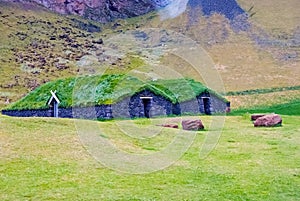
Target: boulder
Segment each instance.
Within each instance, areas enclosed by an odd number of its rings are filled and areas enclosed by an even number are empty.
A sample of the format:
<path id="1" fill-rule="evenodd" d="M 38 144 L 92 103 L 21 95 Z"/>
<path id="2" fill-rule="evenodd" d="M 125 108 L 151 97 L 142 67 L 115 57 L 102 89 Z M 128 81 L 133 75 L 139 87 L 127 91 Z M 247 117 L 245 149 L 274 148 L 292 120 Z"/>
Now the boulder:
<path id="1" fill-rule="evenodd" d="M 265 126 L 263 127 L 268 127 L 281 126 L 282 124 L 282 118 L 277 114 L 268 114 L 270 115 L 265 115 L 256 119 L 254 122 L 254 126 L 256 127 Z"/>
<path id="2" fill-rule="evenodd" d="M 267 114 L 252 114 L 251 117 L 251 121 L 255 121 L 257 119 L 266 115 Z"/>
<path id="3" fill-rule="evenodd" d="M 185 130 L 191 130 L 196 131 L 205 129 L 204 128 L 204 126 L 201 120 L 199 119 L 197 120 L 182 120 L 182 128 Z"/>
<path id="4" fill-rule="evenodd" d="M 159 126 L 171 128 L 178 128 L 178 125 L 176 124 L 163 124 L 161 125 L 157 125 Z"/>

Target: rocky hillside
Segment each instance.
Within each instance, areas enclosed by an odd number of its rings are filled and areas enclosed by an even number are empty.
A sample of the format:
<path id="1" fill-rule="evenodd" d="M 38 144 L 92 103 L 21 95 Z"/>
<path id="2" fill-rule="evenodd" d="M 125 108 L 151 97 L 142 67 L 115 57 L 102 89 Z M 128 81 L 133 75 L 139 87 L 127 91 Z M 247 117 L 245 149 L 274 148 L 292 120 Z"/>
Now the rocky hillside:
<path id="1" fill-rule="evenodd" d="M 165 6 L 168 4 L 169 0 L 113 0 L 115 1 L 109 0 L 32 0 L 35 2 L 51 10 L 61 14 L 70 14 L 84 16 L 82 17 L 100 22 L 106 22 L 111 21 L 118 18 L 127 18 L 142 15 L 149 12 L 154 11 L 154 10 Z M 17 0 L 23 2 L 31 2 L 31 0 Z M 10 1 L 17 2 L 14 0 L 7 0 Z"/>
<path id="2" fill-rule="evenodd" d="M 111 21 L 115 19 L 121 19 L 133 17 L 142 15 L 148 13 L 152 11 L 157 10 L 164 8 L 168 10 L 173 13 L 173 17 L 179 14 L 179 11 L 183 12 L 187 5 L 193 8 L 201 7 L 203 14 L 208 16 L 214 13 L 220 13 L 224 15 L 231 20 L 239 15 L 244 13 L 243 9 L 239 6 L 235 0 L 165 0 L 7 0 L 5 1 L 20 2 L 35 2 L 51 10 L 61 14 L 69 14 L 78 15 L 84 17 L 88 19 L 93 20 L 100 22 L 107 22 Z"/>

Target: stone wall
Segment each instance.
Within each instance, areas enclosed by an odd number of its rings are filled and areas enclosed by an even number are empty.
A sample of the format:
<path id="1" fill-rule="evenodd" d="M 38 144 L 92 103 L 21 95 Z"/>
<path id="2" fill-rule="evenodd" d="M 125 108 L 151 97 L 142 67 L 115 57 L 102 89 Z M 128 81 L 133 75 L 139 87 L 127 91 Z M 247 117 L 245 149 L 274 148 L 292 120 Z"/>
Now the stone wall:
<path id="1" fill-rule="evenodd" d="M 58 117 L 63 118 L 72 118 L 93 119 L 109 119 L 113 118 L 112 113 L 112 109 L 111 105 L 101 105 L 97 106 L 83 107 L 63 108 L 59 108 L 58 113 Z M 53 110 L 49 109 L 38 109 L 34 110 L 2 110 L 2 114 L 10 116 L 27 117 L 53 117 Z"/>
<path id="2" fill-rule="evenodd" d="M 197 99 L 196 98 L 194 99 L 180 103 L 180 114 L 198 114 L 200 113 L 199 108 L 199 104 Z"/>
<path id="3" fill-rule="evenodd" d="M 117 103 L 112 105 L 112 116 L 115 118 L 130 118 L 129 107 L 130 97 L 125 97 L 127 98 L 123 98 L 123 100 L 122 100 Z"/>
<path id="4" fill-rule="evenodd" d="M 230 104 L 225 102 L 219 98 L 212 94 L 206 93 L 202 93 L 194 99 L 180 103 L 180 108 L 181 114 L 207 114 L 221 113 L 225 113 L 230 105 Z M 206 98 L 207 98 L 208 103 L 209 107 L 209 112 L 206 113 L 205 108 L 204 102 L 203 99 Z"/>
<path id="5" fill-rule="evenodd" d="M 53 116 L 53 111 L 49 109 L 43 109 L 38 110 L 2 110 L 2 114 L 5 115 L 11 116 L 24 117 L 49 117 Z"/>
<path id="6" fill-rule="evenodd" d="M 112 113 L 112 106 L 110 105 L 97 105 L 99 106 L 82 107 L 78 107 L 63 109 L 63 108 L 59 110 L 59 117 L 66 117 L 71 118 L 70 116 L 71 114 L 73 118 L 92 119 L 111 119 L 113 118 Z M 65 115 L 64 113 L 65 111 Z"/>
<path id="7" fill-rule="evenodd" d="M 229 107 L 230 109 L 230 103 L 227 103 L 222 100 L 214 95 L 212 93 L 211 95 L 211 105 L 212 111 L 210 112 L 215 113 L 224 113 L 226 112 Z"/>
<path id="8" fill-rule="evenodd" d="M 129 113 L 131 118 L 141 117 L 145 117 L 145 112 L 144 105 L 141 99 L 141 97 L 152 97 L 149 110 L 149 115 L 150 117 L 159 116 L 165 116 L 173 114 L 173 109 L 174 111 L 173 105 L 170 101 L 161 96 L 157 95 L 152 92 L 148 90 L 144 90 L 144 91 L 138 93 L 134 95 L 130 98 L 129 105 Z"/>
<path id="9" fill-rule="evenodd" d="M 149 117 L 162 116 L 167 116 L 173 114 L 177 115 L 192 114 L 205 114 L 204 106 L 203 102 L 203 98 L 209 98 L 209 107 L 210 113 L 225 113 L 231 105 L 225 102 L 214 95 L 204 93 L 198 96 L 195 99 L 180 103 L 181 104 L 173 104 L 168 100 L 161 96 L 157 95 L 147 89 L 141 92 L 136 94 L 131 97 L 124 98 L 123 100 L 115 104 L 111 105 L 103 105 L 84 107 L 63 108 L 59 108 L 58 117 L 63 118 L 71 118 L 94 119 L 101 119 L 124 118 L 130 118 L 145 117 L 145 110 L 144 105 L 140 97 L 152 97 L 151 102 L 148 106 L 149 112 Z M 11 116 L 26 117 L 53 117 L 53 110 L 49 109 L 40 109 L 36 110 L 2 110 L 2 114 Z"/>

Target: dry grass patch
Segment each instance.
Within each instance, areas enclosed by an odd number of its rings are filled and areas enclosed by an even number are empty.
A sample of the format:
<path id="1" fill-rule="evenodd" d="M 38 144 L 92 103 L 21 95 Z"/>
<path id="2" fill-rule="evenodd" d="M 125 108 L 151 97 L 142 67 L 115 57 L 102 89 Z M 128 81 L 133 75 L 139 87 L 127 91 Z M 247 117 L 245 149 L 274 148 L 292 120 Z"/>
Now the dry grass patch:
<path id="1" fill-rule="evenodd" d="M 296 0 L 276 1 L 262 0 L 237 0 L 237 1 L 245 11 L 249 10 L 253 5 L 252 13 L 256 12 L 251 19 L 255 23 L 273 33 L 274 34 L 283 32 L 288 33 L 292 31 L 299 26 L 299 17 L 300 17 L 299 13 L 300 1 Z"/>
<path id="2" fill-rule="evenodd" d="M 227 98 L 231 103 L 231 108 L 233 109 L 244 108 L 248 108 L 260 106 L 270 106 L 278 104 L 285 104 L 293 100 L 299 99 L 300 95 L 300 91 L 298 90 L 295 90 L 291 91 L 285 91 L 277 92 L 262 94 L 245 95 L 235 96 L 227 96 Z"/>

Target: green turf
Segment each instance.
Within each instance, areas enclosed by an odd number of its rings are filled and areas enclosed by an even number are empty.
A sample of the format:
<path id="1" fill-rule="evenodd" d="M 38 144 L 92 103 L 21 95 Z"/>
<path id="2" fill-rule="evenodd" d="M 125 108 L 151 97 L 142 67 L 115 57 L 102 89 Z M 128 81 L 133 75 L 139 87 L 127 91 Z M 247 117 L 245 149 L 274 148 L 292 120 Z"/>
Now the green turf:
<path id="1" fill-rule="evenodd" d="M 283 116 L 283 126 L 274 128 L 255 128 L 248 117 L 240 116 L 227 116 L 224 129 L 216 148 L 204 159 L 199 158 L 200 149 L 209 130 L 208 126 L 212 117 L 206 116 L 201 117 L 208 130 L 198 132 L 192 145 L 179 161 L 171 166 L 160 171 L 148 174 L 136 175 L 117 172 L 103 166 L 92 158 L 80 142 L 74 124 L 76 120 L 41 118 L 17 118 L 0 116 L 0 141 L 1 145 L 0 160 L 0 200 L 7 200 L 223 200 L 238 201 L 242 200 L 273 201 L 296 201 L 300 196 L 300 145 L 299 128 L 300 120 L 298 116 Z M 105 137 L 110 140 L 119 148 L 131 153 L 153 153 L 165 147 L 175 136 L 173 129 L 164 129 L 156 138 L 146 139 L 134 139 L 123 133 L 116 125 L 121 122 L 129 127 L 134 125 L 140 128 L 150 125 L 144 119 L 135 120 L 133 125 L 126 121 L 98 122 L 100 128 L 105 128 Z M 155 124 L 160 120 L 155 120 L 151 125 Z M 89 121 L 77 120 L 83 122 Z"/>
<path id="2" fill-rule="evenodd" d="M 51 95 L 50 90 L 57 91 L 57 95 L 61 102 L 60 107 L 84 106 L 102 104 L 111 104 L 120 101 L 123 97 L 132 95 L 145 89 L 149 89 L 156 94 L 164 97 L 174 103 L 181 102 L 192 99 L 196 96 L 207 91 L 219 97 L 225 101 L 227 100 L 214 91 L 209 89 L 200 83 L 190 79 L 158 80 L 156 81 L 144 82 L 132 76 L 121 74 L 107 74 L 102 76 L 98 75 L 94 76 L 87 76 L 75 78 L 70 78 L 53 81 L 45 84 L 39 87 L 20 100 L 10 105 L 6 109 L 11 110 L 34 109 L 40 109 L 47 108 L 47 102 Z"/>

